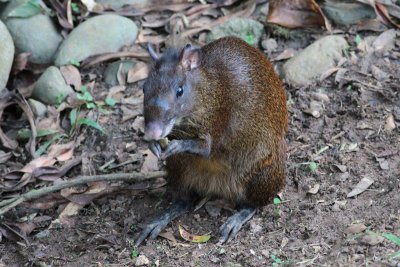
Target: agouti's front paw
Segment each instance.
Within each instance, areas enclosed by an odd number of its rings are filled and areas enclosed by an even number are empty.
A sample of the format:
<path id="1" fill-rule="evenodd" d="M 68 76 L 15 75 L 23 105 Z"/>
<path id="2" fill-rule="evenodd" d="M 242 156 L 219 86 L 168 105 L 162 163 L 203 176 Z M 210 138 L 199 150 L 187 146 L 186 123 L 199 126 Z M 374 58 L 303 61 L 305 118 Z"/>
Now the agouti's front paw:
<path id="1" fill-rule="evenodd" d="M 156 141 L 153 141 L 149 143 L 149 148 L 152 152 L 157 158 L 160 158 L 162 149 L 161 148 L 160 144 Z"/>
<path id="2" fill-rule="evenodd" d="M 161 159 L 164 160 L 170 156 L 175 154 L 184 152 L 187 150 L 185 141 L 183 140 L 174 140 L 169 143 L 167 148 L 161 155 Z"/>

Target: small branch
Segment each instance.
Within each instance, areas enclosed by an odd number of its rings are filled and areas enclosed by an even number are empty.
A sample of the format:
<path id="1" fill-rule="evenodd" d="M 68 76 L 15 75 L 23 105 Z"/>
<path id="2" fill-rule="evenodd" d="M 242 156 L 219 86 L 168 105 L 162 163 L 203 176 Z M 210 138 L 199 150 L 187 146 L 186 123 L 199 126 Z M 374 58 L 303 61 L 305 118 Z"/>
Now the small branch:
<path id="1" fill-rule="evenodd" d="M 41 188 L 32 190 L 17 197 L 10 199 L 5 200 L 0 202 L 0 215 L 2 215 L 8 211 L 12 208 L 24 202 L 29 201 L 59 190 L 70 187 L 82 184 L 99 181 L 114 181 L 129 180 L 138 182 L 141 181 L 162 177 L 166 175 L 166 171 L 155 171 L 157 172 L 141 173 L 120 173 L 100 175 L 88 176 L 79 176 L 73 179 L 57 183 L 51 186 Z"/>

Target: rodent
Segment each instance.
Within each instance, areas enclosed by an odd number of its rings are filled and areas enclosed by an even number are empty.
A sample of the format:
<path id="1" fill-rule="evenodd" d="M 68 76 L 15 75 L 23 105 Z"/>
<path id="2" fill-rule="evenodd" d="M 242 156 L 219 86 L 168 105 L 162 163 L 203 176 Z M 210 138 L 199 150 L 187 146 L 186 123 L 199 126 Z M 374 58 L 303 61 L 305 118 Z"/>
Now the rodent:
<path id="1" fill-rule="evenodd" d="M 285 135 L 288 129 L 288 115 L 284 87 L 272 65 L 259 50 L 236 37 L 224 37 L 199 48 L 188 45 L 181 49 L 170 48 L 159 58 L 150 47 L 149 52 L 154 60 L 148 77 L 143 87 L 144 97 L 145 139 L 151 142 L 152 151 L 158 156 L 166 160 L 167 180 L 177 198 L 170 208 L 147 225 L 135 244 L 139 244 L 150 235 L 153 239 L 172 220 L 189 209 L 194 196 L 216 196 L 230 200 L 237 204 L 239 209 L 221 228 L 221 244 L 233 237 L 245 222 L 251 218 L 257 207 L 269 204 L 272 199 L 285 185 L 285 168 L 286 148 Z M 167 136 L 172 140 L 163 152 L 157 141 Z"/>

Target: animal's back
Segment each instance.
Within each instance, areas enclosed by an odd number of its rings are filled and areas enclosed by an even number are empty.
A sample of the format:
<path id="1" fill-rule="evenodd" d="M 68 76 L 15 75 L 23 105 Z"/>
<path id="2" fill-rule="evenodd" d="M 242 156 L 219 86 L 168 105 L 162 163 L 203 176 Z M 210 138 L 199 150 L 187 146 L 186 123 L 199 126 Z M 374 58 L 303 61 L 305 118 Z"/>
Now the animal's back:
<path id="1" fill-rule="evenodd" d="M 286 99 L 282 85 L 272 66 L 261 52 L 243 41 L 236 38 L 228 37 L 217 40 L 203 47 L 200 69 L 203 81 L 197 89 L 202 96 L 207 109 L 204 115 L 205 120 L 198 123 L 205 125 L 199 135 L 210 133 L 213 140 L 211 154 L 208 158 L 184 153 L 172 156 L 167 162 L 167 167 L 169 171 L 170 181 L 184 192 L 193 190 L 205 195 L 218 195 L 236 201 L 246 201 L 248 192 L 248 187 L 254 175 L 265 162 L 275 159 L 287 128 L 287 120 Z"/>

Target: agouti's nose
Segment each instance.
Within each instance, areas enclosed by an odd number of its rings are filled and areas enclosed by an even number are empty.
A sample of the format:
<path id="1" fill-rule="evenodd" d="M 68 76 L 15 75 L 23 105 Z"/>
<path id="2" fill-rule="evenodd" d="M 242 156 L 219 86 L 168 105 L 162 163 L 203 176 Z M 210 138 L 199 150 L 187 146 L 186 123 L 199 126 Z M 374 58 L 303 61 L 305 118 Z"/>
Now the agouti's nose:
<path id="1" fill-rule="evenodd" d="M 162 124 L 160 123 L 155 122 L 151 122 L 145 125 L 145 132 L 144 139 L 147 141 L 158 140 L 162 138 L 163 130 Z"/>

